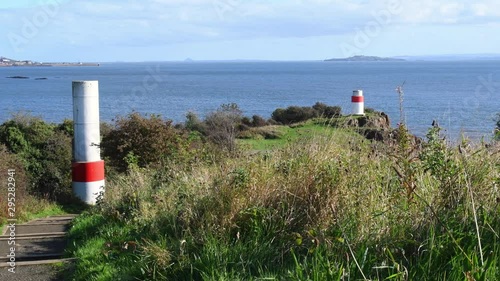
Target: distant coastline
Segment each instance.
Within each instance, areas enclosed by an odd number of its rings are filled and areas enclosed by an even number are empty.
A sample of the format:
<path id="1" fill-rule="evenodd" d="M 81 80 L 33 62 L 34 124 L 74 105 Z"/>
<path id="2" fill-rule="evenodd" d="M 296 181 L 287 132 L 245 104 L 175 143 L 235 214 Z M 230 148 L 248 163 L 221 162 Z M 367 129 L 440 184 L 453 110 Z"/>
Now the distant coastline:
<path id="1" fill-rule="evenodd" d="M 381 61 L 385 62 L 387 61 L 391 62 L 396 61 L 406 61 L 405 59 L 397 58 L 390 58 L 373 56 L 369 56 L 357 55 L 358 56 L 354 56 L 346 58 L 337 58 L 327 59 L 323 61 L 330 62 L 340 62 L 344 61 L 355 62 L 377 62 Z"/>
<path id="2" fill-rule="evenodd" d="M 85 66 L 100 66 L 100 64 L 98 63 L 91 63 L 85 62 L 87 63 L 79 62 L 37 62 L 29 60 L 16 60 L 4 57 L 0 57 L 0 67 L 27 67 L 25 66 L 34 67 L 58 67 L 65 66 L 63 67 Z"/>

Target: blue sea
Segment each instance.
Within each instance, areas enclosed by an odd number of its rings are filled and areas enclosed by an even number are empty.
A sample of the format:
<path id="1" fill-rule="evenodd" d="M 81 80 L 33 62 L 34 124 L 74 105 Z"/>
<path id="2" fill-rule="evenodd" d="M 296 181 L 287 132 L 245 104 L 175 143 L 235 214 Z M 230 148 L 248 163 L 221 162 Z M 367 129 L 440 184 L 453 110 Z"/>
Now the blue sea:
<path id="1" fill-rule="evenodd" d="M 437 120 L 452 141 L 457 141 L 461 133 L 473 139 L 490 138 L 495 125 L 494 117 L 500 110 L 500 61 L 429 62 L 421 61 L 393 62 L 316 62 L 159 62 L 137 63 L 103 63 L 98 67 L 0 67 L 0 124 L 17 112 L 27 112 L 51 122 L 58 122 L 72 118 L 72 80 L 98 80 L 100 89 L 100 113 L 102 121 L 111 121 L 117 116 L 122 116 L 132 112 L 159 114 L 176 122 L 183 122 L 187 112 L 192 111 L 202 116 L 226 103 L 237 103 L 247 117 L 256 114 L 269 118 L 274 109 L 293 105 L 310 106 L 318 101 L 342 107 L 345 114 L 350 113 L 352 90 L 363 89 L 365 97 L 365 106 L 386 112 L 390 117 L 394 128 L 400 120 L 399 101 L 395 88 L 404 83 L 404 115 L 410 131 L 423 137 L 433 120 Z M 11 79 L 7 76 L 28 76 L 31 79 Z"/>

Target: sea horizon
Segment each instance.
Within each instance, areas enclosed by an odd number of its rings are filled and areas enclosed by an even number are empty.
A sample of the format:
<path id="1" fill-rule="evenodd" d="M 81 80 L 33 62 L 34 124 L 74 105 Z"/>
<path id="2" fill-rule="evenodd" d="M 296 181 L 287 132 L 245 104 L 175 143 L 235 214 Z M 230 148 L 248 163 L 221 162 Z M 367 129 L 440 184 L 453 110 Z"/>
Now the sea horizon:
<path id="1" fill-rule="evenodd" d="M 101 95 L 101 120 L 107 122 L 135 111 L 144 114 L 158 114 L 177 123 L 185 121 L 185 115 L 192 111 L 202 116 L 217 109 L 223 103 L 237 103 L 247 116 L 260 115 L 268 120 L 275 109 L 294 105 L 301 106 L 310 106 L 317 102 L 341 106 L 344 114 L 349 114 L 351 109 L 350 98 L 353 90 L 361 89 L 365 91 L 366 106 L 389 114 L 393 128 L 399 121 L 399 102 L 395 88 L 404 83 L 404 108 L 409 129 L 422 138 L 433 121 L 437 120 L 451 139 L 457 140 L 462 133 L 474 139 L 491 136 L 494 128 L 494 117 L 500 107 L 494 98 L 500 69 L 496 61 L 448 61 L 355 62 L 293 61 L 252 61 L 132 62 L 100 63 L 99 67 L 9 67 L 0 69 L 0 80 L 3 86 L 0 92 L 3 102 L 0 122 L 5 122 L 11 114 L 20 111 L 29 112 L 47 121 L 56 123 L 71 118 L 71 80 L 99 80 Z M 10 79 L 5 77 L 17 75 L 26 76 L 30 79 Z M 45 80 L 35 80 L 35 78 L 48 78 Z"/>

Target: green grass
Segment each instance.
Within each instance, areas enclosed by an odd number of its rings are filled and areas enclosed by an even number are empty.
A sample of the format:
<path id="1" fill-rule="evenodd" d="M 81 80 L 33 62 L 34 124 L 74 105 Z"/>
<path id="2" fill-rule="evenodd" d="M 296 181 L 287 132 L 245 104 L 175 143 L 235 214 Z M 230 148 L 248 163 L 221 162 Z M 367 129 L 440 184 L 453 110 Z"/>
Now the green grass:
<path id="1" fill-rule="evenodd" d="M 29 207 L 25 207 L 26 210 L 20 213 L 16 213 L 17 223 L 22 223 L 27 222 L 34 219 L 48 217 L 48 216 L 68 214 L 67 210 L 63 207 L 57 204 L 48 202 L 44 200 L 31 199 L 31 204 Z M 2 219 L 0 222 L 0 230 L 6 223 L 6 221 Z"/>
<path id="2" fill-rule="evenodd" d="M 47 205 L 47 207 L 35 213 L 30 213 L 24 214 L 24 215 L 21 222 L 25 221 L 29 221 L 34 219 L 57 215 L 63 215 L 69 213 L 62 206 L 55 204 L 51 204 L 51 203 Z"/>
<path id="3" fill-rule="evenodd" d="M 263 131 L 270 130 L 279 132 L 279 137 L 274 139 L 266 139 L 259 135 L 256 135 L 256 137 L 238 140 L 238 144 L 246 150 L 255 151 L 267 151 L 284 147 L 289 144 L 292 144 L 298 141 L 304 141 L 312 139 L 316 137 L 328 137 L 333 139 L 338 138 L 346 139 L 351 138 L 361 138 L 358 134 L 350 130 L 344 129 L 337 129 L 327 125 L 329 120 L 316 119 L 314 120 L 310 120 L 299 124 L 295 124 L 291 126 L 269 126 L 260 128 L 258 129 Z"/>
<path id="4" fill-rule="evenodd" d="M 439 138 L 433 138 L 421 149 L 402 139 L 394 146 L 375 145 L 365 140 L 358 133 L 335 129 L 308 122 L 299 126 L 281 128 L 281 138 L 271 146 L 272 140 L 240 140 L 247 150 L 266 150 L 266 153 L 243 153 L 236 155 L 201 158 L 186 165 L 181 162 L 154 169 L 134 168 L 108 182 L 104 200 L 75 220 L 69 235 L 71 242 L 70 255 L 78 258 L 71 279 L 78 280 L 409 280 L 500 280 L 499 214 L 500 156 L 496 147 L 475 146 L 446 147 Z"/>
<path id="5" fill-rule="evenodd" d="M 152 129 L 146 138 L 154 141 L 139 147 L 144 154 L 127 155 L 151 158 L 140 165 L 130 157 L 122 161 L 121 155 L 114 160 L 123 167 L 108 175 L 105 198 L 89 210 L 76 205 L 62 207 L 30 195 L 30 174 L 25 173 L 20 156 L 10 152 L 0 145 L 0 167 L 4 170 L 14 167 L 16 171 L 18 218 L 22 221 L 56 214 L 83 212 L 74 221 L 68 235 L 67 257 L 76 257 L 76 262 L 57 266 L 60 277 L 65 280 L 468 280 L 500 280 L 500 192 L 500 156 L 498 143 L 474 145 L 463 141 L 459 147 L 449 147 L 439 136 L 439 128 L 432 128 L 425 143 L 416 145 L 401 125 L 397 141 L 386 144 L 367 141 L 358 133 L 345 128 L 353 117 L 348 116 L 330 120 L 316 119 L 292 126 L 271 126 L 251 128 L 240 135 L 239 152 L 208 144 L 199 139 L 191 143 L 168 129 L 167 133 L 178 152 L 164 157 L 172 148 Z M 66 166 L 59 167 L 60 159 L 69 159 L 69 141 L 59 158 L 53 158 L 55 180 L 41 186 L 48 196 L 53 190 L 48 187 L 58 183 L 59 191 L 52 194 L 64 202 L 68 201 Z M 139 144 L 145 143 L 143 129 L 153 124 L 143 120 L 131 127 Z M 39 144 L 52 143 L 60 138 L 55 134 L 47 143 L 42 137 Z M 29 160 L 39 168 L 42 163 L 37 158 Z M 35 169 L 36 175 L 46 169 Z M 3 206 L 6 196 L 0 196 Z M 156 145 L 165 150 L 158 152 Z"/>
<path id="6" fill-rule="evenodd" d="M 132 237 L 132 225 L 118 224 L 114 222 L 106 221 L 101 215 L 91 215 L 84 213 L 75 219 L 68 235 L 72 241 L 66 250 L 68 257 L 78 257 L 77 267 L 72 264 L 65 265 L 66 268 L 71 268 L 72 274 L 77 275 L 80 280 L 136 280 L 128 276 L 137 271 L 132 261 L 132 252 L 123 248 L 123 241 L 127 241 L 126 237 Z"/>

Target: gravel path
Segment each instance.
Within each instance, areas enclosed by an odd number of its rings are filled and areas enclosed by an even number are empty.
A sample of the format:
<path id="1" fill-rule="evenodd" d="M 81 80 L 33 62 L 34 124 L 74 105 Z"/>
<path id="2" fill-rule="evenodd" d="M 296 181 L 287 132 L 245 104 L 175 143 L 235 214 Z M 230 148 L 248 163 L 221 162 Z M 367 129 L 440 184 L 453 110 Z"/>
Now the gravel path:
<path id="1" fill-rule="evenodd" d="M 64 279 L 58 278 L 56 272 L 58 270 L 51 265 L 40 265 L 36 266 L 20 266 L 16 267 L 16 272 L 12 273 L 8 271 L 8 267 L 0 268 L 0 280 L 4 281 L 63 281 Z"/>

